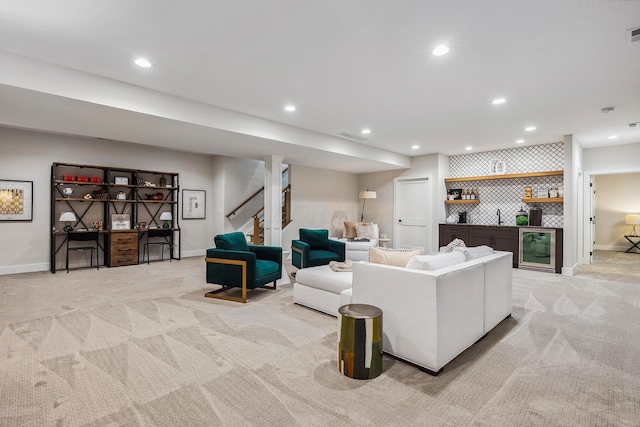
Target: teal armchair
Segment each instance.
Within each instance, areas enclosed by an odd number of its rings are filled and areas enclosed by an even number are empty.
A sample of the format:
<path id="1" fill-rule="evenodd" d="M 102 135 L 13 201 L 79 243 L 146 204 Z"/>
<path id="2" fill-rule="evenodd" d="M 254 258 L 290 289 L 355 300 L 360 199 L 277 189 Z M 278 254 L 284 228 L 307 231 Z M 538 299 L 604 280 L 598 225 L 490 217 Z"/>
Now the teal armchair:
<path id="1" fill-rule="evenodd" d="M 337 240 L 329 239 L 328 230 L 324 229 L 317 230 L 302 228 L 299 231 L 300 240 L 292 240 L 292 264 L 298 268 L 304 268 L 329 264 L 332 260 L 341 262 L 345 261 L 345 255 L 346 247 L 345 243 Z"/>
<path id="2" fill-rule="evenodd" d="M 247 290 L 251 290 L 261 287 L 276 289 L 276 281 L 281 278 L 282 270 L 282 247 L 251 245 L 247 244 L 245 235 L 241 231 L 225 234 L 220 234 L 214 237 L 216 248 L 207 249 L 206 258 L 206 282 L 223 286 L 220 288 L 206 293 L 205 297 L 215 298 L 246 303 Z M 219 295 L 220 292 L 226 291 L 232 288 L 241 288 L 241 297 L 235 297 L 227 295 Z M 272 282 L 273 286 L 265 286 Z"/>

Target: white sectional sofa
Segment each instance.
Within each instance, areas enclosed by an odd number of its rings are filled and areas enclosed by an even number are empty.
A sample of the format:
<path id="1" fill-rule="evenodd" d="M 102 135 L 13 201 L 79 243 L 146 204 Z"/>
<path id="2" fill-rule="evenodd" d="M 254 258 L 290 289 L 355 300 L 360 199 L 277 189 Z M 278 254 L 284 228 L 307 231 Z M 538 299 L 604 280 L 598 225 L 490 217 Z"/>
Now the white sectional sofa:
<path id="1" fill-rule="evenodd" d="M 446 364 L 486 334 L 501 321 L 511 314 L 512 304 L 512 252 L 496 252 L 490 255 L 433 271 L 416 270 L 365 262 L 355 264 L 353 273 L 352 302 L 375 305 L 383 310 L 383 347 L 385 352 L 417 365 L 433 375 L 439 373 Z"/>
<path id="2" fill-rule="evenodd" d="M 414 364 L 432 374 L 438 374 L 445 365 L 487 333 L 510 314 L 512 309 L 512 253 L 496 251 L 488 255 L 431 271 L 412 269 L 366 262 L 355 262 L 353 272 L 334 272 L 327 266 L 316 267 L 298 270 L 294 287 L 294 302 L 336 316 L 338 308 L 342 305 L 352 303 L 370 304 L 383 309 L 383 347 L 385 352 Z"/>

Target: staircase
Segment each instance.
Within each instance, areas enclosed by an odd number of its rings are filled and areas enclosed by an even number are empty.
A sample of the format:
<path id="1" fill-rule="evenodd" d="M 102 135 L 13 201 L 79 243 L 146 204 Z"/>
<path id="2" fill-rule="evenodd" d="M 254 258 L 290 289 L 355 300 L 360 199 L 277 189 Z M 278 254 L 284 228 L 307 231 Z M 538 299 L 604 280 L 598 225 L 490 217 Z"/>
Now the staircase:
<path id="1" fill-rule="evenodd" d="M 264 187 L 262 187 L 245 200 L 228 214 L 226 216 L 230 223 L 238 230 L 242 231 L 249 237 L 252 244 L 260 245 L 264 244 Z M 289 182 L 288 167 L 283 172 L 283 182 L 288 183 L 282 190 L 281 196 L 282 218 L 282 230 L 292 221 L 291 216 L 291 187 Z M 259 205 L 259 209 L 248 218 L 246 210 L 251 208 L 256 209 Z"/>

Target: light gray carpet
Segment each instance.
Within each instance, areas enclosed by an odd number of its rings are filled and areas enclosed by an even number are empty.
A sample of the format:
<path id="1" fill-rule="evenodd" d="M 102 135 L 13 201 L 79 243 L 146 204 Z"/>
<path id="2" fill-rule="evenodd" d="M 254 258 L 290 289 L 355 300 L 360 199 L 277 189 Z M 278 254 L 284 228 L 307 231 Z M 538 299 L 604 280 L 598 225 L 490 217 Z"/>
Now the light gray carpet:
<path id="1" fill-rule="evenodd" d="M 434 377 L 385 355 L 382 375 L 372 380 L 352 380 L 339 373 L 336 366 L 336 318 L 292 304 L 292 285 L 251 292 L 247 305 L 204 298 L 204 262 L 200 258 L 109 269 L 0 276 L 0 426 L 384 426 L 577 426 L 640 425 L 640 285 L 635 283 L 514 270 L 514 314 Z"/>

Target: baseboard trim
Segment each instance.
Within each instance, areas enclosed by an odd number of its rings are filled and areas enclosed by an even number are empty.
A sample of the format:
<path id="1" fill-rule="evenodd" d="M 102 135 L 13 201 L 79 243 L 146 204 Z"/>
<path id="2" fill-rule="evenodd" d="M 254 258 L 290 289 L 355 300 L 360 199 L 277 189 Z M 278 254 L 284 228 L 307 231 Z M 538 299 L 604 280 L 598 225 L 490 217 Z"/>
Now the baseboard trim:
<path id="1" fill-rule="evenodd" d="M 26 273 L 39 272 L 44 272 L 49 271 L 49 263 L 39 263 L 37 264 L 16 265 L 12 266 L 0 266 L 0 275 L 5 275 Z"/>
<path id="2" fill-rule="evenodd" d="M 577 265 L 573 265 L 572 267 L 562 267 L 562 275 L 573 276 L 575 275 Z"/>
<path id="3" fill-rule="evenodd" d="M 630 245 L 626 246 L 612 245 L 594 245 L 593 248 L 595 250 L 602 250 L 609 251 L 624 252 L 632 246 Z"/>

